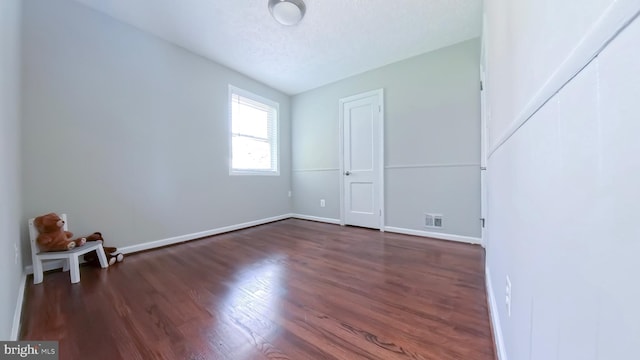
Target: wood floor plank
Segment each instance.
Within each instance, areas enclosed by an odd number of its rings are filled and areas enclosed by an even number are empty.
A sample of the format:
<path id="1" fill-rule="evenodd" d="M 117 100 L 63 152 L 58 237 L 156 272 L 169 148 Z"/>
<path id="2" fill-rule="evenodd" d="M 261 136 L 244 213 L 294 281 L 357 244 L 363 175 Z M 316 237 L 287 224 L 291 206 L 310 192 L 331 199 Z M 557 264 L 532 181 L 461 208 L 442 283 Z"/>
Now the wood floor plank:
<path id="1" fill-rule="evenodd" d="M 59 340 L 61 359 L 283 359 L 480 360 L 495 359 L 484 284 L 484 250 L 477 246 L 292 219 L 282 221 L 155 250 L 129 255 L 124 262 L 103 270 L 86 266 L 81 267 L 81 283 L 72 285 L 66 272 L 47 273 L 43 284 L 27 284 L 21 334 L 21 340 Z"/>

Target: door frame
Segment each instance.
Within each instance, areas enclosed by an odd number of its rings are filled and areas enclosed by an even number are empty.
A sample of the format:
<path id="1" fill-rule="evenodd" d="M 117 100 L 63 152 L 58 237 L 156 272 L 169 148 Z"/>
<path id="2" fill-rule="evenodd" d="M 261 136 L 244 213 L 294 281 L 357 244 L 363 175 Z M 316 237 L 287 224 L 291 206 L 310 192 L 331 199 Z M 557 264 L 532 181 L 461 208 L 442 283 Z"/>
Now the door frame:
<path id="1" fill-rule="evenodd" d="M 486 47 L 483 36 L 481 47 L 480 65 L 479 69 L 480 73 L 480 103 L 481 107 L 480 112 L 480 126 L 481 124 L 480 139 L 481 144 L 480 153 L 480 202 L 481 207 L 480 211 L 481 223 L 481 245 L 486 248 L 488 245 L 487 223 L 488 219 L 487 188 L 487 165 L 488 161 L 487 156 L 488 141 L 487 124 L 489 113 L 489 108 L 487 96 L 486 85 L 487 70 L 486 67 Z"/>
<path id="2" fill-rule="evenodd" d="M 380 134 L 377 146 L 379 162 L 378 167 L 379 168 L 377 176 L 380 182 L 378 194 L 377 194 L 380 206 L 379 230 L 384 233 L 385 221 L 385 211 L 384 200 L 385 196 L 384 171 L 384 115 L 385 111 L 384 106 L 384 88 L 370 91 L 354 95 L 339 99 L 339 161 L 340 201 L 340 225 L 345 226 L 345 186 L 344 175 L 345 171 L 344 156 L 344 104 L 353 101 L 376 95 L 378 97 L 380 105 L 378 130 Z"/>

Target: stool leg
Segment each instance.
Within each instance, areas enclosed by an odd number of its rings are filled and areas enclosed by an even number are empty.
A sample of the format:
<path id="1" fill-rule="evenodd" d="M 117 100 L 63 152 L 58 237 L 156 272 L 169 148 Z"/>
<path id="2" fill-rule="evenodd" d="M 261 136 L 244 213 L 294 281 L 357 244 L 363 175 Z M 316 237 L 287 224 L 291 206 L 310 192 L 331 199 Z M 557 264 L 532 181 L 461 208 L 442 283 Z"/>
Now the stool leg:
<path id="1" fill-rule="evenodd" d="M 96 251 L 97 254 L 102 268 L 107 268 L 109 265 L 107 260 L 106 255 L 102 246 L 100 246 Z"/>
<path id="2" fill-rule="evenodd" d="M 42 283 L 43 279 L 43 266 L 42 262 L 39 258 L 34 256 L 33 259 L 33 266 L 34 284 L 37 284 Z"/>
<path id="3" fill-rule="evenodd" d="M 71 277 L 71 283 L 77 283 L 81 280 L 80 279 L 79 260 L 77 256 L 73 256 L 69 258 L 70 275 Z"/>

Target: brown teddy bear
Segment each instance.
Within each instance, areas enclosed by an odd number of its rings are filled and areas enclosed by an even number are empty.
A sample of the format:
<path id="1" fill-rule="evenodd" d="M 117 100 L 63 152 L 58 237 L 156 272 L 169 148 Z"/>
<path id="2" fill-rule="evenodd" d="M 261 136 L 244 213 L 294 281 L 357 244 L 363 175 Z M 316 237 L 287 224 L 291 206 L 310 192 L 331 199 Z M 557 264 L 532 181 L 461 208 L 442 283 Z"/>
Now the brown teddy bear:
<path id="1" fill-rule="evenodd" d="M 122 262 L 124 257 L 123 253 L 119 253 L 116 247 L 110 247 L 104 246 L 104 238 L 100 232 L 96 232 L 86 237 L 88 241 L 99 241 L 103 244 L 103 248 L 110 266 L 115 264 L 117 262 Z M 98 257 L 96 252 L 92 251 L 84 255 L 84 261 L 90 264 L 100 266 Z"/>
<path id="2" fill-rule="evenodd" d="M 45 252 L 52 251 L 64 251 L 73 249 L 77 246 L 83 246 L 86 242 L 86 238 L 72 239 L 73 233 L 62 230 L 65 223 L 56 213 L 50 213 L 35 218 L 34 223 L 35 228 L 38 230 L 39 234 L 37 238 L 37 243 L 40 250 Z"/>

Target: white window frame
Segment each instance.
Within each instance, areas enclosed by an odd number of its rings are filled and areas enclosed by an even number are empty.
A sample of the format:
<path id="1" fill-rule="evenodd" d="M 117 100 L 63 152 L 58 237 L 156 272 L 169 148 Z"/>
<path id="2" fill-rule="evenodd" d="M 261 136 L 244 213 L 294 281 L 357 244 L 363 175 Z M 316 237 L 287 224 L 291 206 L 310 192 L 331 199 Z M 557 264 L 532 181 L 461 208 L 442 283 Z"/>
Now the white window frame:
<path id="1" fill-rule="evenodd" d="M 279 103 L 248 91 L 229 84 L 228 91 L 228 116 L 229 134 L 228 138 L 229 142 L 229 175 L 255 175 L 276 176 L 280 175 L 279 167 L 280 163 L 279 158 L 280 153 L 279 149 L 280 145 L 279 138 Z M 233 127 L 232 104 L 234 94 L 241 96 L 268 106 L 274 109 L 274 115 L 272 120 L 270 137 L 271 151 L 272 163 L 275 163 L 275 168 L 269 169 L 233 169 Z"/>

